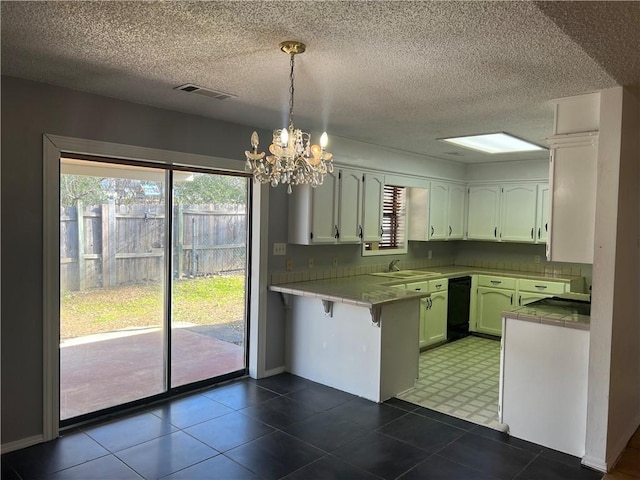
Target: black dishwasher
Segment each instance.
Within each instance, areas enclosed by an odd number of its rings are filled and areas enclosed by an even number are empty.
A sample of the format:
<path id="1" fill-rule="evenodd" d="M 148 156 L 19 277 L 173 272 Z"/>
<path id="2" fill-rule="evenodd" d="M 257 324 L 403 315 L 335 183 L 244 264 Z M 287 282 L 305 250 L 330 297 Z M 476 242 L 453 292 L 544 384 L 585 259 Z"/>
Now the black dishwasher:
<path id="1" fill-rule="evenodd" d="M 447 337 L 448 341 L 453 341 L 465 337 L 469 335 L 470 294 L 471 292 L 471 276 L 463 277 L 450 279 L 448 284 Z"/>

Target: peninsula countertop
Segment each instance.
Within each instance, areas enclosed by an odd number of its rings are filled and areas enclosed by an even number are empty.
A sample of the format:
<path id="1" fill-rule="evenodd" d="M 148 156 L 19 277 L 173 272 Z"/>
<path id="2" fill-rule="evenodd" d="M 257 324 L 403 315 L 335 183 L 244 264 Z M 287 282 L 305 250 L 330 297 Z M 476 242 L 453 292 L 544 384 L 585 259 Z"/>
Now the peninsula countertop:
<path id="1" fill-rule="evenodd" d="M 555 326 L 585 330 L 590 330 L 590 316 L 582 307 L 590 295 L 582 294 L 577 294 L 573 297 L 579 301 L 572 305 L 572 302 L 550 301 L 543 300 L 509 311 L 503 312 L 503 316 L 507 319 L 518 320 Z"/>
<path id="2" fill-rule="evenodd" d="M 417 298 L 430 297 L 429 293 L 423 291 L 407 290 L 398 287 L 407 283 L 480 274 L 491 275 L 498 275 L 516 278 L 559 281 L 571 284 L 582 277 L 544 273 L 515 271 L 461 266 L 441 266 L 422 269 L 412 271 L 417 272 L 423 272 L 424 276 L 416 275 L 405 278 L 394 278 L 381 275 L 382 272 L 318 280 L 302 281 L 268 286 L 270 290 L 286 294 L 318 298 L 322 300 L 344 303 L 370 308 L 374 306 Z"/>

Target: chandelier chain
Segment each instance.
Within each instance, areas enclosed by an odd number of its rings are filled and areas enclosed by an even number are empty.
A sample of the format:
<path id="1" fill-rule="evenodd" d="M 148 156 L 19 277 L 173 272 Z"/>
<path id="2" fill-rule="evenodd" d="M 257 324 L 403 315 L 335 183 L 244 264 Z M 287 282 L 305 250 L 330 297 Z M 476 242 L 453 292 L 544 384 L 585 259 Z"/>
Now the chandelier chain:
<path id="1" fill-rule="evenodd" d="M 293 127 L 293 120 L 294 98 L 294 58 L 295 54 L 291 52 L 290 57 L 290 87 L 289 91 L 290 95 L 289 108 L 289 127 Z"/>

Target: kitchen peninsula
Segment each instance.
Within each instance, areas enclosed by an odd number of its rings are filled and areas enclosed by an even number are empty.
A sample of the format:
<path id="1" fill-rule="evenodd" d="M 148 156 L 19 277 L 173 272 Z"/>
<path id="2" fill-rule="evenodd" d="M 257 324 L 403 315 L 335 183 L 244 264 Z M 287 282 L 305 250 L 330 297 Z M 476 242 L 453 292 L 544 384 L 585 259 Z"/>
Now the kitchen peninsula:
<path id="1" fill-rule="evenodd" d="M 569 291 L 583 291 L 584 277 L 442 265 L 433 268 L 438 271 L 414 270 L 395 272 L 377 272 L 319 280 L 291 282 L 271 285 L 270 290 L 280 293 L 287 308 L 287 371 L 320 383 L 378 402 L 383 401 L 413 387 L 418 374 L 420 327 L 425 306 L 430 307 L 433 302 L 422 300 L 433 291 L 425 284 L 446 285 L 442 280 L 469 276 L 473 277 L 470 330 L 481 330 L 483 324 L 475 320 L 476 304 L 485 305 L 483 290 L 503 292 L 504 288 L 487 289 L 481 286 L 483 281 L 512 283 L 514 290 L 505 290 L 512 304 L 524 304 L 525 298 L 541 298 L 557 292 L 548 290 Z M 548 292 L 526 293 L 529 283 Z M 501 323 L 501 308 L 497 307 L 497 322 Z M 481 294 L 476 302 L 476 289 Z M 444 324 L 446 341 L 446 310 Z M 491 313 L 496 308 L 483 309 Z"/>
<path id="2" fill-rule="evenodd" d="M 509 426 L 509 431 L 512 436 L 539 444 L 581 458 L 585 453 L 589 347 L 590 305 L 589 294 L 566 294 L 559 297 L 543 299 L 523 307 L 503 313 L 503 331 L 501 355 L 500 400 L 500 421 Z"/>
<path id="3" fill-rule="evenodd" d="M 413 387 L 418 374 L 420 299 L 430 295 L 425 292 L 395 288 L 389 278 L 371 275 L 357 276 L 270 286 L 271 290 L 281 293 L 288 311 L 287 328 L 287 368 L 290 372 L 303 377 L 377 402 L 381 402 Z"/>

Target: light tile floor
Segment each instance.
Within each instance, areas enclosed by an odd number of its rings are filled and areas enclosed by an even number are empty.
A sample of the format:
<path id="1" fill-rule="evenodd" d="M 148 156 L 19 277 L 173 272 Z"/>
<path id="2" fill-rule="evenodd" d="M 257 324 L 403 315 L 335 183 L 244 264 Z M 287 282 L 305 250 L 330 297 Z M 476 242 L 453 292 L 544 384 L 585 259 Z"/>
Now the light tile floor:
<path id="1" fill-rule="evenodd" d="M 498 418 L 498 405 L 500 346 L 500 341 L 471 336 L 423 352 L 420 357 L 419 378 L 414 389 L 397 397 L 406 401 L 498 430 L 503 430 Z"/>

